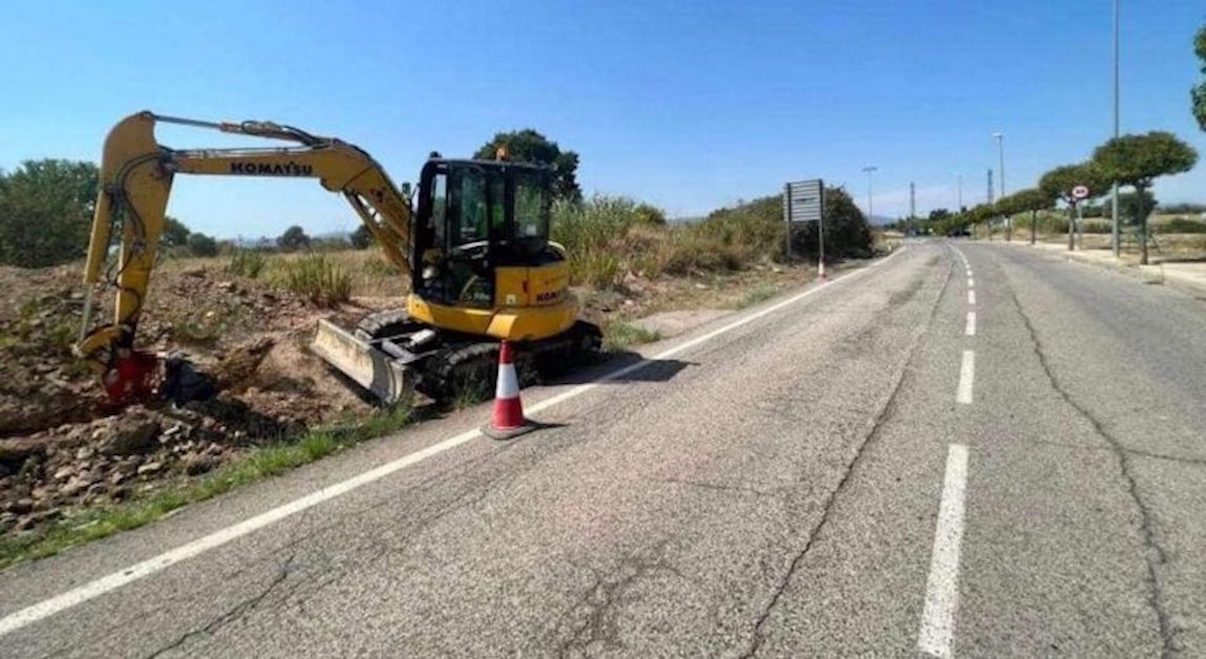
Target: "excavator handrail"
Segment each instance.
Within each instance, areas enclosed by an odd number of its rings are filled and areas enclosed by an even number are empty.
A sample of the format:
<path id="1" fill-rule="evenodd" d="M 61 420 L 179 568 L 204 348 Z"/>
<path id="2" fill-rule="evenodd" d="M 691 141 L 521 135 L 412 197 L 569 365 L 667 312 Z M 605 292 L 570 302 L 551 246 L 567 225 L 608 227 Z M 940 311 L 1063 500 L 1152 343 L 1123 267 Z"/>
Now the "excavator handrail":
<path id="1" fill-rule="evenodd" d="M 216 122 L 160 115 L 147 111 L 124 118 L 110 132 L 105 142 L 98 194 L 83 281 L 90 287 L 100 284 L 115 227 L 121 230 L 121 247 L 112 283 L 118 290 L 113 323 L 91 328 L 92 290 L 87 292 L 82 336 L 74 351 L 79 355 L 97 362 L 108 371 L 118 351 L 132 349 L 134 334 L 153 269 L 174 174 L 317 178 L 327 190 L 342 193 L 390 260 L 402 271 L 410 273 L 412 212 L 409 200 L 399 191 L 382 167 L 364 150 L 335 138 L 316 136 L 296 128 L 263 121 Z M 154 138 L 154 126 L 161 122 L 294 142 L 300 146 L 255 148 L 173 149 L 160 145 Z"/>

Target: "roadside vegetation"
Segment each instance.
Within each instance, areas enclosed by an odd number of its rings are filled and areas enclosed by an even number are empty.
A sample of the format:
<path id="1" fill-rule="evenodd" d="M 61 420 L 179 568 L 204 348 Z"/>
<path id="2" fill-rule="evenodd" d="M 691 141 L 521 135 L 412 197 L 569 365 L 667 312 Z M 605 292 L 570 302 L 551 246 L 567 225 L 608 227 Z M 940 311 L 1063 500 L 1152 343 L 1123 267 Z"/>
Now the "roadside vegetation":
<path id="1" fill-rule="evenodd" d="M 143 526 L 189 504 L 201 502 L 235 489 L 315 461 L 360 442 L 399 430 L 411 421 L 410 408 L 400 406 L 339 424 L 311 429 L 297 436 L 280 438 L 248 452 L 238 459 L 199 479 L 183 479 L 121 502 L 85 509 L 28 533 L 0 536 L 0 570 L 20 562 L 54 555 L 70 547 Z"/>
<path id="2" fill-rule="evenodd" d="M 580 203 L 561 203 L 555 208 L 553 239 L 565 246 L 570 255 L 572 283 L 600 288 L 616 288 L 631 276 L 653 279 L 663 276 L 687 276 L 738 271 L 760 264 L 785 262 L 785 233 L 780 196 L 768 196 L 714 211 L 700 221 L 669 223 L 660 209 L 623 197 L 597 196 Z M 830 188 L 826 193 L 826 256 L 833 259 L 870 257 L 873 252 L 873 235 L 864 217 L 845 191 Z M 804 257 L 815 257 L 818 247 L 815 225 L 806 225 L 793 231 L 793 252 Z"/>
<path id="3" fill-rule="evenodd" d="M 610 351 L 618 351 L 642 344 L 658 341 L 662 338 L 659 333 L 629 322 L 621 320 L 617 320 L 610 323 L 604 328 L 605 336 L 603 348 Z"/>

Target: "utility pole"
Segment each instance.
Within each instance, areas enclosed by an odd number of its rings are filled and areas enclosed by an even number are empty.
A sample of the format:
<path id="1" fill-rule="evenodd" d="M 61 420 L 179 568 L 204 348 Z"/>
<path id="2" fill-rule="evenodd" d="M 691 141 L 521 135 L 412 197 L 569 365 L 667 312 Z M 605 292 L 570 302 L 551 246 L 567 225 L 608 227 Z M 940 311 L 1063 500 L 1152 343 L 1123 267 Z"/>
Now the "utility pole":
<path id="1" fill-rule="evenodd" d="M 1113 110 L 1113 133 L 1116 140 L 1119 136 L 1119 33 L 1120 29 L 1119 8 L 1120 0 L 1114 0 L 1113 5 Z M 1118 183 L 1114 180 L 1112 188 L 1112 231 L 1113 253 L 1115 258 L 1119 258 L 1120 254 L 1119 194 Z"/>
<path id="2" fill-rule="evenodd" d="M 911 226 L 916 220 L 915 199 L 915 186 L 913 182 L 910 182 L 910 222 Z"/>
<path id="3" fill-rule="evenodd" d="M 1000 198 L 1006 197 L 1005 174 L 1003 147 L 1003 140 L 1004 134 L 1001 132 L 995 132 L 991 135 L 997 141 L 999 153 L 999 171 Z"/>
<path id="4" fill-rule="evenodd" d="M 957 186 L 958 194 L 957 199 L 958 205 L 957 212 L 961 214 L 963 211 L 963 207 L 962 188 L 963 178 L 960 173 L 957 177 Z"/>
<path id="5" fill-rule="evenodd" d="M 999 154 L 999 174 L 1000 194 L 999 199 L 1004 199 L 1006 195 L 1005 180 L 1005 173 L 1003 149 L 1003 140 L 1004 134 L 998 131 L 993 133 L 992 137 L 997 141 Z M 1008 218 L 1003 218 L 1005 222 L 1006 240 L 1011 240 L 1012 234 L 1012 217 Z"/>
<path id="6" fill-rule="evenodd" d="M 867 173 L 868 181 L 867 195 L 868 217 L 868 222 L 874 224 L 873 213 L 872 177 L 873 173 L 879 169 L 875 166 L 867 166 L 862 169 L 863 172 Z"/>

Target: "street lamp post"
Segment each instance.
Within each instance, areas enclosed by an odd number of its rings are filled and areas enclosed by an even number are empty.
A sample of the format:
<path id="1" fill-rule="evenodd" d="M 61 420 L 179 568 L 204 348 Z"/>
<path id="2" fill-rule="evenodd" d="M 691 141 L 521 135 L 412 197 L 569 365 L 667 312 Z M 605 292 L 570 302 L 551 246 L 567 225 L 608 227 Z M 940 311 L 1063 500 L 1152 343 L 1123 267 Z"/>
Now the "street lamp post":
<path id="1" fill-rule="evenodd" d="M 1000 192 L 999 199 L 1005 198 L 1005 170 L 1004 165 L 1003 142 L 1004 133 L 1000 132 L 993 132 L 992 137 L 997 141 L 999 154 L 999 178 Z M 1006 242 L 1011 241 L 1012 235 L 1012 218 L 1006 218 Z"/>
<path id="2" fill-rule="evenodd" d="M 868 222 L 872 224 L 874 223 L 873 215 L 872 176 L 873 173 L 879 169 L 875 166 L 867 166 L 862 169 L 863 172 L 867 173 L 868 179 L 867 199 L 868 205 Z"/>

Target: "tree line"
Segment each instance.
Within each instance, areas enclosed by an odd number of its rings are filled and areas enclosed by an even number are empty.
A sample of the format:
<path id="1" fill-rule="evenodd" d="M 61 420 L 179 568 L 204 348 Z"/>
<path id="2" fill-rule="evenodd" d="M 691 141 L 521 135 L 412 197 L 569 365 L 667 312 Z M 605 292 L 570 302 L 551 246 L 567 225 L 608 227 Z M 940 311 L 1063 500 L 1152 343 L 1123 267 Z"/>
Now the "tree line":
<path id="1" fill-rule="evenodd" d="M 0 264 L 31 268 L 55 265 L 82 258 L 87 247 L 99 182 L 99 171 L 95 163 L 58 159 L 29 160 L 10 172 L 0 171 Z M 219 249 L 217 240 L 205 234 L 192 231 L 175 218 L 167 217 L 160 244 L 168 250 L 202 256 L 216 255 Z"/>
<path id="2" fill-rule="evenodd" d="M 1055 167 L 1042 175 L 1036 185 L 1005 196 L 990 204 L 982 204 L 934 219 L 930 227 L 933 232 L 947 235 L 964 232 L 977 225 L 985 224 L 990 232 L 996 220 L 1026 213 L 1031 215 L 1030 229 L 1033 237 L 1038 212 L 1053 209 L 1059 204 L 1067 208 L 1071 221 L 1080 205 L 1110 194 L 1115 183 L 1131 191 L 1129 202 L 1121 205 L 1120 213 L 1127 215 L 1128 224 L 1135 228 L 1141 251 L 1141 263 L 1148 263 L 1148 220 L 1156 205 L 1150 191 L 1156 178 L 1190 171 L 1196 163 L 1198 155 L 1195 149 L 1166 131 L 1153 131 L 1145 134 L 1126 135 L 1111 139 L 1096 148 L 1089 160 Z"/>

